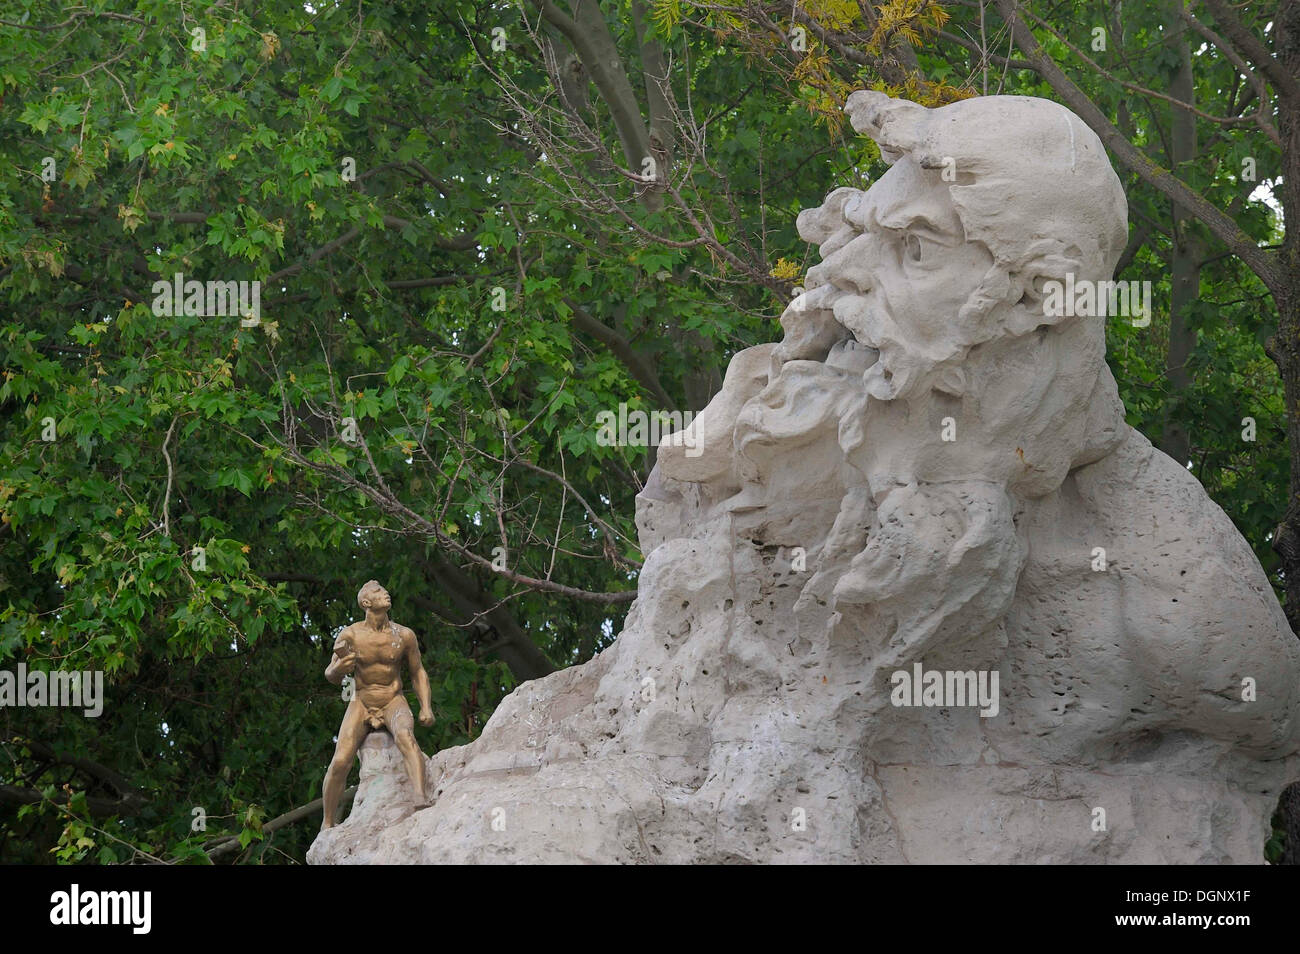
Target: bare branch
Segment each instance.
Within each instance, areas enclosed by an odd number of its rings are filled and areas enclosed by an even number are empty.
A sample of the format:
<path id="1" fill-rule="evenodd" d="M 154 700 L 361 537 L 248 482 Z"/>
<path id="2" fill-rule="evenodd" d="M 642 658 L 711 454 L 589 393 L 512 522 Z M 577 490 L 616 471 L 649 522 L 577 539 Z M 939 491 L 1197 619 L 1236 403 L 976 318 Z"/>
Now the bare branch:
<path id="1" fill-rule="evenodd" d="M 1201 0 L 1211 11 L 1219 28 L 1233 46 L 1266 76 L 1280 95 L 1294 102 L 1300 102 L 1300 81 L 1288 73 L 1257 36 L 1248 30 L 1224 0 Z"/>

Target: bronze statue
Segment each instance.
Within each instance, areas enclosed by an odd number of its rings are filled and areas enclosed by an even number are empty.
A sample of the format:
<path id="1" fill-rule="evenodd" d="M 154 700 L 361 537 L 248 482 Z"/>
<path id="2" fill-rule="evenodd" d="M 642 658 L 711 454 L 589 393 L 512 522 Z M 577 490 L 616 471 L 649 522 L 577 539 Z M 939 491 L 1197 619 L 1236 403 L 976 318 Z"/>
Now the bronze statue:
<path id="1" fill-rule="evenodd" d="M 338 686 L 348 674 L 355 674 L 355 689 L 341 723 L 336 750 L 325 776 L 323 791 L 323 830 L 334 826 L 339 801 L 351 765 L 368 732 L 385 729 L 393 736 L 415 788 L 418 804 L 428 804 L 425 784 L 424 757 L 414 737 L 412 712 L 403 692 L 401 676 L 402 660 L 406 661 L 420 705 L 419 721 L 424 727 L 433 725 L 429 680 L 422 663 L 414 631 L 390 620 L 391 596 L 376 580 L 370 580 L 359 590 L 357 600 L 366 618 L 345 628 L 335 640 L 331 662 L 324 674 L 327 680 Z"/>

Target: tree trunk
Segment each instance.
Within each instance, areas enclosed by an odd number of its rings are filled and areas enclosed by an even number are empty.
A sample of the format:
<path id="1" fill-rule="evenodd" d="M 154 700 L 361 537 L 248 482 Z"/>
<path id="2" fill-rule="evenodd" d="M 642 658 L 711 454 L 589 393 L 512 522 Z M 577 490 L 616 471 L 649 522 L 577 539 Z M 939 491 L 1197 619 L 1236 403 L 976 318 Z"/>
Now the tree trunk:
<path id="1" fill-rule="evenodd" d="M 1270 338 L 1266 350 L 1279 369 L 1283 384 L 1285 405 L 1287 410 L 1286 430 L 1289 447 L 1290 469 L 1289 494 L 1281 521 L 1274 532 L 1272 544 L 1280 559 L 1285 592 L 1285 610 L 1293 631 L 1300 633 L 1300 261 L 1296 261 L 1294 243 L 1288 239 L 1289 263 L 1284 263 L 1282 281 L 1290 286 L 1285 292 L 1273 294 L 1278 307 L 1278 331 Z"/>
<path id="2" fill-rule="evenodd" d="M 1286 612 L 1293 630 L 1300 634 L 1300 96 L 1278 95 L 1277 104 L 1282 162 L 1280 191 L 1286 234 L 1270 289 L 1277 305 L 1278 327 L 1265 349 L 1277 365 L 1283 381 L 1290 463 L 1289 493 L 1282 518 L 1274 534 L 1273 547 L 1280 557 L 1286 596 Z M 1286 0 L 1279 5 L 1274 25 L 1275 54 L 1284 72 L 1300 77 L 1300 1 Z"/>
<path id="3" fill-rule="evenodd" d="M 1300 97 L 1293 95 L 1277 96 L 1282 169 L 1281 196 L 1286 232 L 1273 292 L 1278 311 L 1278 330 L 1269 343 L 1268 354 L 1277 364 L 1283 380 L 1290 459 L 1289 495 L 1282 521 L 1274 533 L 1273 546 L 1280 557 L 1285 584 L 1287 617 L 1294 632 L 1300 633 L 1300 226 Z M 1300 77 L 1300 1 L 1286 0 L 1279 5 L 1274 24 L 1275 53 L 1283 70 L 1293 77 Z M 1284 864 L 1300 864 L 1300 784 L 1294 784 L 1285 791 L 1281 807 L 1287 838 Z"/>
<path id="4" fill-rule="evenodd" d="M 1188 363 L 1196 344 L 1196 333 L 1189 323 L 1188 307 L 1199 299 L 1200 268 L 1204 253 L 1195 231 L 1195 217 L 1190 209 L 1174 201 L 1171 205 L 1173 244 L 1171 270 L 1170 324 L 1166 360 L 1166 377 L 1170 395 L 1166 403 L 1160 448 L 1181 466 L 1187 466 L 1191 449 L 1190 436 L 1179 418 L 1191 380 Z M 1184 102 L 1194 103 L 1195 91 L 1187 28 L 1174 6 L 1166 8 L 1167 42 L 1176 53 L 1179 65 L 1170 85 L 1170 95 Z M 1172 106 L 1169 166 L 1176 173 L 1187 163 L 1195 161 L 1197 153 L 1196 117 L 1187 110 Z M 1182 5 L 1182 0 L 1173 0 L 1173 5 Z"/>
<path id="5" fill-rule="evenodd" d="M 436 557 L 424 564 L 425 572 L 444 593 L 453 606 L 468 619 L 478 615 L 494 630 L 498 640 L 494 651 L 521 683 L 547 675 L 556 669 L 555 665 L 532 640 L 528 634 L 496 597 L 484 590 L 469 574 L 447 561 Z"/>

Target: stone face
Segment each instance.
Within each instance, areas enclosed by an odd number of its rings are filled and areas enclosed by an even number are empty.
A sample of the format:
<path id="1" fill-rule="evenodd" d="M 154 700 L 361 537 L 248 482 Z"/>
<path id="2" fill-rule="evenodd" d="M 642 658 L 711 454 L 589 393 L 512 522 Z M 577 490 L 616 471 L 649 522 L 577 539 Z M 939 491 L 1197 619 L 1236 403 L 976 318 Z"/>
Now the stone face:
<path id="1" fill-rule="evenodd" d="M 1067 109 L 1041 99 L 989 96 L 932 110 L 874 93 L 855 93 L 846 107 L 856 128 L 877 140 L 892 169 L 865 192 L 839 188 L 797 222 L 824 257 L 781 319 L 785 338 L 735 355 L 722 390 L 682 440 L 665 444 L 636 509 L 645 560 L 637 598 L 615 643 L 590 662 L 521 686 L 499 706 L 478 740 L 429 759 L 430 808 L 403 807 L 400 759 L 363 748 L 363 781 L 352 816 L 313 844 L 310 862 L 981 862 L 1258 863 L 1279 789 L 1300 775 L 1300 649 L 1250 548 L 1189 472 L 1127 426 L 1103 350 L 1106 315 L 1052 316 L 1043 307 L 1045 282 L 1108 280 L 1127 236 L 1125 197 L 1097 138 Z"/>

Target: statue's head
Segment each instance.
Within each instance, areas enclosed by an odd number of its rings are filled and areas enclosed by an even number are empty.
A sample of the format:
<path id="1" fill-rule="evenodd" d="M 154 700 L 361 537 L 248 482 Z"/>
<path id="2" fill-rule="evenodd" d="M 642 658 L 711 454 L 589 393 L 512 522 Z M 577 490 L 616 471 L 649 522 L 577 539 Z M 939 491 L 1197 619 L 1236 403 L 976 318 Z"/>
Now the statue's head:
<path id="1" fill-rule="evenodd" d="M 722 392 L 693 425 L 704 462 L 688 467 L 674 446 L 659 450 L 663 477 L 716 484 L 711 496 L 746 488 L 733 499 L 746 507 L 840 481 L 813 455 L 797 454 L 800 447 L 838 441 L 846 462 L 874 491 L 911 480 L 988 479 L 1027 497 L 1055 490 L 1071 468 L 1096 459 L 1114 444 L 1123 422 L 1116 389 L 1105 363 L 1105 315 L 1060 315 L 1044 306 L 1049 284 L 1108 280 L 1127 240 L 1127 206 L 1123 191 L 1098 138 L 1069 110 L 1048 100 L 1010 96 L 981 97 L 933 109 L 865 90 L 849 97 L 846 109 L 855 128 L 874 139 L 890 168 L 866 190 L 839 188 L 797 218 L 800 236 L 819 245 L 822 262 L 809 270 L 805 290 L 782 313 L 783 340 L 736 355 Z M 796 459 L 810 461 L 811 474 L 791 465 Z"/>
<path id="2" fill-rule="evenodd" d="M 376 580 L 369 580 L 362 586 L 357 595 L 358 604 L 362 610 L 377 609 L 385 610 L 391 608 L 391 597 L 384 587 Z"/>
<path id="3" fill-rule="evenodd" d="M 780 357 L 825 360 L 829 354 L 799 353 L 799 346 L 834 336 L 822 327 L 832 320 L 880 356 L 863 379 L 868 393 L 883 401 L 956 382 L 969 349 L 999 337 L 1024 335 L 1060 320 L 1043 312 L 1044 283 L 1073 273 L 1076 280 L 1108 280 L 1127 239 L 1127 207 L 1122 188 L 1096 135 L 1068 109 L 1045 99 L 1006 96 L 980 97 L 933 109 L 864 90 L 849 97 L 846 108 L 854 127 L 874 139 L 890 169 L 866 191 L 844 188 L 832 192 L 820 207 L 802 212 L 797 224 L 802 238 L 819 244 L 823 261 L 808 272 L 807 293 L 793 303 L 783 321 L 792 340 Z M 1103 335 L 1102 322 L 1092 322 L 1095 336 Z"/>

